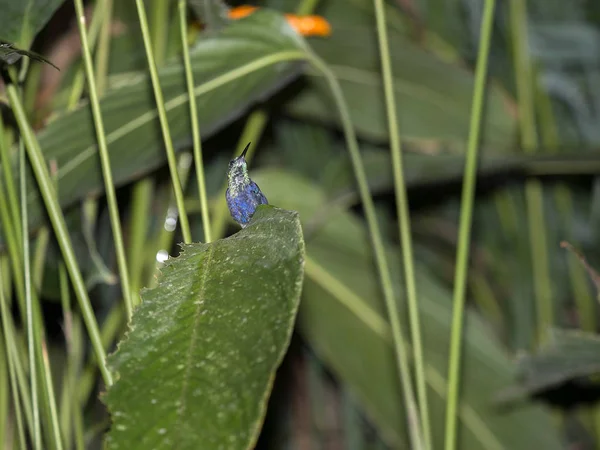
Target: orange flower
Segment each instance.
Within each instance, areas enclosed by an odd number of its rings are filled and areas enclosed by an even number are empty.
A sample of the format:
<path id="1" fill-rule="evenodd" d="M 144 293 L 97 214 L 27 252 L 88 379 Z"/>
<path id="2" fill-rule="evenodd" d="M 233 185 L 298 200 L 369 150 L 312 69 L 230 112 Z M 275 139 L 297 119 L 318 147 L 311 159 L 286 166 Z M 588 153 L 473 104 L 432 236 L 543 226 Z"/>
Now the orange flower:
<path id="1" fill-rule="evenodd" d="M 326 37 L 331 35 L 331 27 L 327 20 L 320 16 L 315 15 L 309 16 L 299 16 L 291 14 L 285 14 L 286 19 L 291 26 L 300 34 L 304 36 L 317 36 Z M 235 20 L 245 17 L 251 14 L 258 8 L 254 6 L 247 5 L 243 5 L 229 10 L 229 18 Z"/>

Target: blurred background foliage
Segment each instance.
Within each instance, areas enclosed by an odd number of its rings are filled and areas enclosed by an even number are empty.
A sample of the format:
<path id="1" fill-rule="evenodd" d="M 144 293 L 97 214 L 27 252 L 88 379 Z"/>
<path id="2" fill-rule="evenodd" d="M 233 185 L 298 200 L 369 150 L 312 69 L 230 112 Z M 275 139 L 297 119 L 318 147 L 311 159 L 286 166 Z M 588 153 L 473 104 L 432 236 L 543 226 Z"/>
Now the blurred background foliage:
<path id="1" fill-rule="evenodd" d="M 462 389 L 460 449 L 600 448 L 599 369 L 597 279 L 582 263 L 582 256 L 561 248 L 561 241 L 569 241 L 593 267 L 600 267 L 600 126 L 600 3 L 593 0 L 528 0 L 526 35 L 534 78 L 536 146 L 524 145 L 519 125 L 514 47 L 521 43 L 511 23 L 510 2 L 498 2 L 495 14 L 468 283 L 469 295 Z M 213 230 L 217 237 L 237 231 L 225 218 L 223 188 L 225 170 L 241 134 L 255 133 L 256 154 L 251 171 L 272 204 L 300 212 L 307 246 L 306 276 L 297 330 L 276 382 L 258 448 L 297 449 L 407 449 L 400 389 L 394 372 L 390 337 L 367 230 L 337 114 L 322 76 L 304 64 L 287 63 L 206 93 L 201 105 L 200 120 Z M 406 145 L 405 170 L 408 185 L 435 448 L 441 448 L 452 290 L 461 186 L 483 0 L 391 0 L 386 3 L 400 129 Z M 34 42 L 33 48 L 62 68 L 60 73 L 44 65 L 32 64 L 23 94 L 47 160 L 57 160 L 60 202 L 67 212 L 72 239 L 107 343 L 114 343 L 124 328 L 110 227 L 98 167 L 77 158 L 95 140 L 89 110 L 73 102 L 74 86 L 83 81 L 72 6 L 66 1 Z M 154 105 L 145 73 L 147 65 L 133 1 L 115 1 L 102 106 L 108 132 L 124 133 L 109 142 L 129 255 L 134 255 L 133 287 L 152 286 L 160 250 L 175 254 L 181 237 L 170 225 L 176 217 L 160 134 L 150 121 L 145 128 L 122 130 L 121 124 L 145 117 Z M 333 25 L 331 37 L 307 39 L 311 48 L 323 58 L 340 81 L 361 146 L 398 293 L 403 292 L 386 121 L 372 0 L 323 0 L 306 3 Z M 179 33 L 175 1 L 147 0 L 155 48 L 167 102 L 184 93 L 179 56 Z M 203 80 L 245 57 L 249 62 L 268 51 L 293 45 L 283 39 L 240 50 L 226 47 L 214 53 L 201 46 L 221 24 L 213 17 L 205 30 L 199 24 L 206 12 L 199 8 L 190 37 L 195 77 Z M 52 340 L 48 345 L 57 380 L 73 376 L 61 366 L 64 356 L 57 245 L 50 238 L 46 258 L 39 268 L 45 322 Z M 102 390 L 86 363 L 87 350 L 77 312 L 71 330 L 80 348 L 70 351 L 83 375 L 85 442 L 95 449 L 109 420 L 95 394 Z M 187 179 L 186 199 L 195 241 L 203 238 L 195 177 L 190 168 L 190 134 L 187 108 L 173 108 L 169 115 L 183 179 Z M 300 0 L 266 0 L 255 5 L 286 12 L 298 10 Z M 38 199 L 31 198 L 30 226 L 48 234 Z M 540 181 L 541 205 L 533 214 L 525 186 L 533 179 Z M 68 417 L 61 421 L 68 436 L 72 432 Z M 88 4 L 92 27 L 94 2 Z M 251 112 L 255 123 L 245 124 Z"/>

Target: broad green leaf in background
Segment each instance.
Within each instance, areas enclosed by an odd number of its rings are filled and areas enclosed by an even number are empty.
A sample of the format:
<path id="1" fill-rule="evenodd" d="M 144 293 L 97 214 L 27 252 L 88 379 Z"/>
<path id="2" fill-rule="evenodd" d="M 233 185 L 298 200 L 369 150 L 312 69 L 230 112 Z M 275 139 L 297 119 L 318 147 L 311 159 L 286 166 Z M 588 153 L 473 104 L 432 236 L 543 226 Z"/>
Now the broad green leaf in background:
<path id="1" fill-rule="evenodd" d="M 143 292 L 143 302 L 134 313 L 130 330 L 114 354 L 109 357 L 109 363 L 118 379 L 105 396 L 113 422 L 107 438 L 108 448 L 117 449 L 249 449 L 256 443 L 275 373 L 286 351 L 291 335 L 299 302 L 303 278 L 304 246 L 298 214 L 269 206 L 259 207 L 250 225 L 231 237 L 208 244 L 185 245 L 181 256 L 170 261 L 164 268 L 157 288 Z"/>
<path id="2" fill-rule="evenodd" d="M 473 75 L 458 65 L 450 64 L 417 47 L 398 32 L 390 29 L 390 46 L 398 108 L 398 125 L 404 138 L 408 140 L 454 144 L 455 151 L 463 152 L 469 126 L 471 98 L 473 89 Z M 313 48 L 329 65 L 340 82 L 350 110 L 352 121 L 358 133 L 364 137 L 379 141 L 387 141 L 388 137 L 385 116 L 385 104 L 382 86 L 375 30 L 366 26 L 348 26 L 334 23 L 331 37 L 311 42 Z M 490 83 L 484 127 L 483 142 L 493 150 L 506 152 L 514 147 L 515 119 L 510 112 L 510 98 L 494 84 Z M 295 117 L 316 119 L 335 124 L 340 122 L 321 74 L 309 71 L 310 89 L 304 90 L 289 104 L 287 111 Z"/>
<path id="3" fill-rule="evenodd" d="M 346 212 L 338 212 L 307 240 L 306 279 L 300 313 L 301 331 L 330 369 L 350 388 L 389 443 L 396 448 L 404 448 L 406 441 L 402 401 L 395 371 L 392 345 L 375 267 L 372 262 L 368 234 L 359 219 Z M 467 319 L 465 338 L 462 399 L 458 448 L 471 450 L 486 449 L 527 450 L 533 448 L 562 449 L 560 440 L 552 425 L 549 414 L 538 406 L 526 405 L 507 411 L 496 409 L 493 402 L 495 393 L 509 385 L 514 377 L 514 367 L 486 326 L 478 317 L 470 312 Z M 427 382 L 429 386 L 435 449 L 442 446 L 448 345 L 451 317 L 451 293 L 441 286 L 422 264 L 418 264 L 418 287 L 420 314 L 423 326 Z M 270 170 L 256 173 L 254 177 L 273 204 L 295 208 L 305 224 L 326 203 L 326 196 L 318 187 L 291 173 Z M 395 276 L 396 292 L 401 293 L 399 252 L 390 244 L 390 263 Z M 399 300 L 399 308 L 405 305 Z"/>
<path id="4" fill-rule="evenodd" d="M 505 401 L 513 400 L 525 396 L 535 394 L 543 390 L 551 388 L 570 380 L 600 374 L 600 336 L 575 330 L 567 330 L 555 329 L 551 332 L 549 342 L 536 353 L 525 356 L 519 361 L 519 370 L 518 379 L 513 386 L 508 388 L 498 395 L 498 399 Z"/>
<path id="5" fill-rule="evenodd" d="M 229 8 L 227 6 L 222 0 L 188 0 L 188 3 L 196 18 L 200 20 L 210 31 L 217 31 L 227 24 L 229 22 L 228 13 Z"/>
<path id="6" fill-rule="evenodd" d="M 28 50 L 35 36 L 49 20 L 55 11 L 63 2 L 63 0 L 0 0 L 0 40 L 13 44 L 18 48 L 24 50 Z"/>
<path id="7" fill-rule="evenodd" d="M 279 14 L 263 11 L 234 23 L 216 34 L 201 40 L 193 49 L 191 54 L 195 80 L 199 122 L 203 139 L 207 138 L 243 114 L 253 103 L 266 99 L 299 74 L 300 66 L 296 60 L 301 59 L 304 43 Z M 163 164 L 166 159 L 153 97 L 147 93 L 151 92 L 150 80 L 142 73 L 129 77 L 109 90 L 101 101 L 101 105 L 114 181 L 117 186 L 138 178 Z M 57 177 L 60 205 L 65 207 L 89 194 L 100 193 L 104 187 L 97 154 L 96 137 L 89 105 L 85 102 L 75 111 L 58 117 L 39 134 L 38 138 L 46 159 L 56 161 L 58 169 Z M 176 146 L 180 148 L 191 141 L 191 134 L 187 92 L 182 67 L 179 62 L 172 62 L 159 73 L 172 137 Z M 31 183 L 29 202 L 31 225 L 39 225 L 43 212 L 37 191 Z M 274 60 L 281 55 L 282 60 L 274 64 L 259 64 Z"/>

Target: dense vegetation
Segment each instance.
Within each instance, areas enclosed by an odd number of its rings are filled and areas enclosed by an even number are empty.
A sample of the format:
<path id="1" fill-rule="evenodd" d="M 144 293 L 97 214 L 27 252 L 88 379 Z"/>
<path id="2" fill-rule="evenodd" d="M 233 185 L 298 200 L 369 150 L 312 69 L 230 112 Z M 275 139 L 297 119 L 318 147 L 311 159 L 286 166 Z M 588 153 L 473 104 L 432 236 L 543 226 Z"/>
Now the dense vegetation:
<path id="1" fill-rule="evenodd" d="M 250 15 L 218 0 L 74 0 L 0 0 L 0 328 L 0 441 L 5 448 L 218 449 L 533 449 L 600 448 L 598 303 L 600 206 L 598 141 L 600 101 L 600 7 L 591 0 L 508 0 L 265 0 Z M 250 173 L 269 200 L 243 230 L 230 219 L 225 199 L 228 162 L 249 143 Z"/>

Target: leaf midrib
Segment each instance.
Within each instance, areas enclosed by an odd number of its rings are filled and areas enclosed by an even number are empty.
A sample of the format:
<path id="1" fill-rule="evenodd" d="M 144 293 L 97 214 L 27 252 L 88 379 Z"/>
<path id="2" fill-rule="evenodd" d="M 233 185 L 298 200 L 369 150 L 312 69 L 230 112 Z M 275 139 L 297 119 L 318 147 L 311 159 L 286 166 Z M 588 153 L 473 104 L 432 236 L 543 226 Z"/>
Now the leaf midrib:
<path id="1" fill-rule="evenodd" d="M 185 413 L 187 405 L 186 399 L 187 399 L 186 393 L 191 375 L 192 360 L 197 341 L 197 334 L 201 312 L 204 302 L 205 293 L 207 282 L 207 274 L 211 271 L 215 245 L 208 246 L 208 253 L 205 260 L 201 263 L 203 272 L 200 282 L 200 288 L 195 300 L 196 304 L 194 315 L 194 321 L 186 358 L 186 367 L 184 376 L 182 382 L 182 387 L 179 401 L 181 406 L 177 409 L 177 414 L 178 422 L 180 422 Z M 182 438 L 181 432 L 183 427 L 177 427 L 178 433 L 178 437 L 177 442 L 181 442 Z"/>

